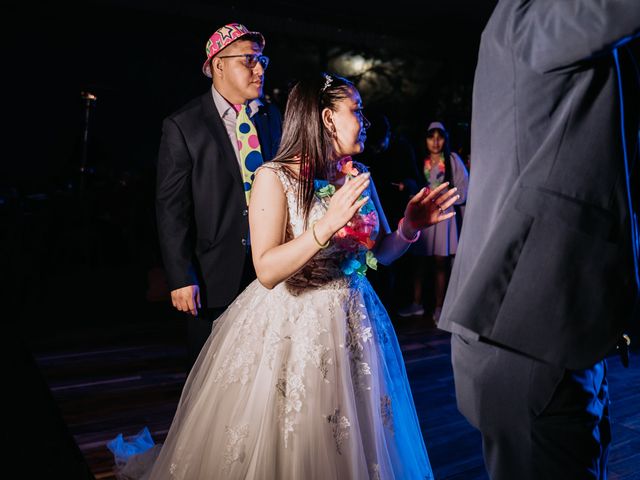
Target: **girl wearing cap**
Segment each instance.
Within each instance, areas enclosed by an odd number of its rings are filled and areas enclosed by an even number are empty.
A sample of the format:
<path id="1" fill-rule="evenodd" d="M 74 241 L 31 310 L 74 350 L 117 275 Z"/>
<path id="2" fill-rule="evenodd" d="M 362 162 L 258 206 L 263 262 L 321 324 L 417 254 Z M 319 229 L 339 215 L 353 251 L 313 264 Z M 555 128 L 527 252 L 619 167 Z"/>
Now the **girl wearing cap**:
<path id="1" fill-rule="evenodd" d="M 438 188 L 443 182 L 448 182 L 457 188 L 460 197 L 454 204 L 459 205 L 465 202 L 468 183 L 468 172 L 460 157 L 450 149 L 448 134 L 442 122 L 432 122 L 427 129 L 425 142 L 427 154 L 423 162 L 424 184 L 430 189 Z M 435 300 L 434 305 L 433 317 L 434 323 L 438 323 L 444 300 L 450 267 L 450 258 L 456 254 L 459 236 L 458 224 L 454 218 L 425 228 L 418 242 L 412 247 L 411 252 L 419 258 L 428 256 L 432 261 L 432 269 Z M 425 267 L 423 259 L 413 263 L 414 268 L 413 289 L 413 303 L 397 312 L 401 316 L 423 315 L 423 283 Z M 454 211 L 453 206 L 448 209 L 447 213 Z"/>

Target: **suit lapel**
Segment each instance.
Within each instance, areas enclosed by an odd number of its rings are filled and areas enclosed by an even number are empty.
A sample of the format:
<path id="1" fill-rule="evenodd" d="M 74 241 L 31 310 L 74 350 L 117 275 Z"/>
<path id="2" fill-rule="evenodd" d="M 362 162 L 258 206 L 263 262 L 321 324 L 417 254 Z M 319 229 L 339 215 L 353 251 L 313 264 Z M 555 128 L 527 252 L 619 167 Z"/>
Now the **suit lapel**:
<path id="1" fill-rule="evenodd" d="M 207 127 L 211 133 L 215 142 L 219 145 L 223 164 L 231 174 L 239 186 L 242 187 L 243 183 L 235 152 L 232 145 L 224 125 L 215 106 L 211 91 L 201 96 L 204 121 Z"/>

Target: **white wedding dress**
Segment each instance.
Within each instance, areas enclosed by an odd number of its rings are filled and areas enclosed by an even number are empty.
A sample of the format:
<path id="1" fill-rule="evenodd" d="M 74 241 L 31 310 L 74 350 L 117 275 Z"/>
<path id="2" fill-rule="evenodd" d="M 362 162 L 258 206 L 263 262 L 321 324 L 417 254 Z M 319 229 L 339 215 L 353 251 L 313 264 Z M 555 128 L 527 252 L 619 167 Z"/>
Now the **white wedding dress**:
<path id="1" fill-rule="evenodd" d="M 151 479 L 347 480 L 386 479 L 420 480 L 433 478 L 398 343 L 388 315 L 366 278 L 358 274 L 346 275 L 339 269 L 339 260 L 345 256 L 332 243 L 292 278 L 269 291 L 256 280 L 249 285 L 218 319 L 209 338 L 188 378 L 167 438 L 150 474 Z M 279 175 L 288 199 L 288 238 L 303 234 L 305 222 L 298 212 L 295 191 L 280 164 L 266 164 L 260 168 L 271 168 Z M 317 198 L 310 213 L 310 222 L 324 215 L 324 204 Z"/>

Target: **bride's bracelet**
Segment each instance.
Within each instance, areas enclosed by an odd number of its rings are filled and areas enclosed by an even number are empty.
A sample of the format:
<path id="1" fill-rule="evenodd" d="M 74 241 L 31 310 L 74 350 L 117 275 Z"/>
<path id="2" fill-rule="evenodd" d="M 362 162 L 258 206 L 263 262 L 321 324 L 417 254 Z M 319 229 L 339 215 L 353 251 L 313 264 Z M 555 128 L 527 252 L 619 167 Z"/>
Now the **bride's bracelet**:
<path id="1" fill-rule="evenodd" d="M 316 222 L 314 221 L 311 225 L 312 234 L 315 241 L 319 248 L 324 249 L 328 247 L 330 243 L 330 239 L 327 240 L 324 244 L 319 241 L 316 235 L 315 228 L 315 226 Z"/>
<path id="2" fill-rule="evenodd" d="M 404 222 L 405 218 L 401 218 L 398 224 L 397 232 L 401 239 L 408 243 L 415 243 L 420 237 L 421 231 L 417 229 L 415 236 L 411 239 L 406 238 L 406 237 L 402 231 L 402 226 Z"/>

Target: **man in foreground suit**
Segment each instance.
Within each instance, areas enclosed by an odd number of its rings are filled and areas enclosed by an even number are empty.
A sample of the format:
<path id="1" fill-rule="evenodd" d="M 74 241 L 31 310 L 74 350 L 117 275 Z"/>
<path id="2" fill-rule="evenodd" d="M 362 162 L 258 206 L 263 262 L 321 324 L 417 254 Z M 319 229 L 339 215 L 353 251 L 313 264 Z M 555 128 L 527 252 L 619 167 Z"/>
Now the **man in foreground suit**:
<path id="1" fill-rule="evenodd" d="M 631 218 L 638 187 L 630 182 L 628 172 L 637 154 L 639 87 L 629 56 L 640 32 L 640 3 L 636 0 L 595 1 L 515 0 L 499 1 L 483 33 L 474 83 L 471 153 L 473 164 L 465 221 L 439 328 L 452 332 L 452 358 L 459 409 L 482 434 L 485 463 L 493 480 L 606 479 L 606 463 L 610 434 L 605 356 L 614 349 L 629 321 L 637 318 L 638 286 L 637 255 Z M 626 105 L 624 120 L 620 107 Z"/>
<path id="2" fill-rule="evenodd" d="M 173 305 L 179 310 L 189 314 L 189 357 L 192 365 L 210 333 L 213 321 L 255 276 L 251 258 L 247 208 L 254 171 L 263 160 L 270 160 L 276 152 L 281 136 L 281 117 L 275 106 L 261 103 L 265 69 L 270 59 L 262 54 L 266 40 L 259 32 L 251 32 L 242 24 L 232 23 L 219 28 L 207 42 L 203 73 L 212 79 L 212 88 L 165 119 L 158 160 L 156 206 L 160 245 Z M 243 147 L 239 140 L 244 133 L 248 138 Z M 250 143 L 249 154 L 244 150 Z"/>

